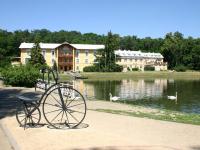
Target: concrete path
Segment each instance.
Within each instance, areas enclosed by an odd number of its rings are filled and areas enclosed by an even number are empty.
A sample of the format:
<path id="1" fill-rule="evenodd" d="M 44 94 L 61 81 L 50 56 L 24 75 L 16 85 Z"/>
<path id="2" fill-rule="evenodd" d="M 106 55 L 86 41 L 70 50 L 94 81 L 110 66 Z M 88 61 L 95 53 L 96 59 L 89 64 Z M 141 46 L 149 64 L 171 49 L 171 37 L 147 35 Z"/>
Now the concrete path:
<path id="1" fill-rule="evenodd" d="M 17 147 L 17 149 L 26 150 L 39 150 L 37 149 L 46 150 L 200 150 L 200 126 L 191 125 L 171 122 L 154 120 L 150 119 L 133 117 L 99 112 L 89 110 L 83 124 L 80 127 L 80 129 L 73 129 L 61 130 L 51 129 L 47 127 L 47 125 L 37 128 L 30 128 L 25 130 L 18 126 L 16 119 L 13 113 L 2 113 L 4 114 L 1 118 L 1 124 L 5 130 L 7 130 L 10 134 L 10 138 L 15 141 L 14 147 Z M 130 106 L 115 103 L 94 101 L 88 101 L 87 103 L 89 109 L 103 108 L 107 109 L 108 108 L 112 109 L 127 110 L 131 109 Z M 44 119 L 42 119 L 42 123 L 45 123 Z M 19 92 L 23 92 L 23 90 Z M 1 92 L 0 95 L 1 98 Z"/>
<path id="2" fill-rule="evenodd" d="M 2 129 L 1 128 L 0 126 L 0 150 L 13 150 L 13 148 L 9 142 L 8 136 L 7 138 L 6 136 Z"/>
<path id="3" fill-rule="evenodd" d="M 19 146 L 23 150 L 36 150 L 40 149 L 47 150 L 68 150 L 66 149 L 79 150 L 83 149 L 92 150 L 105 150 L 117 150 L 130 149 L 136 150 L 140 149 L 149 150 L 182 150 L 186 149 L 191 150 L 196 150 L 200 149 L 200 126 L 189 125 L 185 124 L 175 123 L 148 119 L 125 116 L 118 115 L 98 112 L 92 111 L 88 111 L 87 117 L 84 123 L 90 125 L 86 128 L 77 129 L 63 130 L 50 129 L 46 126 L 39 128 L 30 128 L 24 131 L 23 128 L 19 127 L 16 122 L 15 117 L 8 117 L 3 119 L 3 125 L 9 130 Z"/>

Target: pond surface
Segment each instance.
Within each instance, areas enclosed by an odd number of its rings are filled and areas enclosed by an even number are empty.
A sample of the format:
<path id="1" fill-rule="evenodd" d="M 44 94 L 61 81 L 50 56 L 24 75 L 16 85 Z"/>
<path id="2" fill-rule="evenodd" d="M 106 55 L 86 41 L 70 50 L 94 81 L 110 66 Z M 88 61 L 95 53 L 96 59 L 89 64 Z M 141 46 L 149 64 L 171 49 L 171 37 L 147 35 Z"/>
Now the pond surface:
<path id="1" fill-rule="evenodd" d="M 147 105 L 151 107 L 162 108 L 166 109 L 179 111 L 192 113 L 196 113 L 200 114 L 200 80 L 184 80 L 164 79 L 160 79 L 148 80 L 140 79 L 136 80 L 130 79 L 124 79 L 122 80 L 116 80 L 112 81 L 108 80 L 101 81 L 101 80 L 98 81 L 76 80 L 74 84 L 75 88 L 82 92 L 85 97 L 92 100 L 92 99 L 109 100 L 109 93 L 112 93 L 113 96 L 119 96 L 121 100 L 125 100 L 131 102 L 144 105 Z M 169 95 L 175 96 L 176 90 L 178 94 L 177 101 L 172 100 L 168 100 L 167 97 Z"/>

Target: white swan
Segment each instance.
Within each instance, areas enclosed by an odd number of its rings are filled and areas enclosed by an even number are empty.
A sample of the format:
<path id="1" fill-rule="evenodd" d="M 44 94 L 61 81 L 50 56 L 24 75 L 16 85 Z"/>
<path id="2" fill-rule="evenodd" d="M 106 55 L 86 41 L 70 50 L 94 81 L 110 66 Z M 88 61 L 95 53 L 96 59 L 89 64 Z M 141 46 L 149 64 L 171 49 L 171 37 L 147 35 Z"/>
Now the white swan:
<path id="1" fill-rule="evenodd" d="M 170 100 L 177 100 L 177 93 L 176 91 L 176 96 L 168 96 L 166 97 Z"/>
<path id="2" fill-rule="evenodd" d="M 110 99 L 110 101 L 116 101 L 120 99 L 120 97 L 115 96 L 113 97 L 111 93 L 109 93 Z"/>

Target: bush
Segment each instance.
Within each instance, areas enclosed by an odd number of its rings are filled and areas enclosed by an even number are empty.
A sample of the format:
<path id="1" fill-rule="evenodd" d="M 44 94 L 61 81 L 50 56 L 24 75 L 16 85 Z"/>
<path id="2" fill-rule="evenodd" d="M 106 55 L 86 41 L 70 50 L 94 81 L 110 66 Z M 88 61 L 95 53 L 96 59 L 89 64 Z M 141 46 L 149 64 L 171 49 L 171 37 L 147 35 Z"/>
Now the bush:
<path id="1" fill-rule="evenodd" d="M 87 66 L 83 68 L 83 71 L 86 72 L 97 72 L 98 71 L 97 67 L 93 66 Z"/>
<path id="2" fill-rule="evenodd" d="M 6 69 L 3 69 L 1 73 L 2 76 L 4 80 L 4 84 L 9 85 L 23 87 L 32 87 L 34 86 L 36 81 L 40 76 L 39 70 L 36 68 L 30 65 L 25 65 L 27 66 L 16 66 L 12 67 L 12 66 Z"/>
<path id="3" fill-rule="evenodd" d="M 144 71 L 155 71 L 155 67 L 153 66 L 145 66 L 144 69 Z"/>
<path id="4" fill-rule="evenodd" d="M 113 64 L 110 68 L 106 67 L 107 68 L 99 68 L 99 66 L 88 66 L 83 68 L 83 71 L 86 72 L 121 72 L 123 69 L 123 67 L 117 64 Z"/>
<path id="5" fill-rule="evenodd" d="M 180 72 L 185 72 L 187 69 L 185 66 L 181 65 L 177 66 L 174 68 L 175 71 Z"/>
<path id="6" fill-rule="evenodd" d="M 123 68 L 123 67 L 117 64 L 114 64 L 111 68 L 111 72 L 122 72 Z"/>
<path id="7" fill-rule="evenodd" d="M 132 68 L 132 71 L 139 71 L 139 68 Z"/>

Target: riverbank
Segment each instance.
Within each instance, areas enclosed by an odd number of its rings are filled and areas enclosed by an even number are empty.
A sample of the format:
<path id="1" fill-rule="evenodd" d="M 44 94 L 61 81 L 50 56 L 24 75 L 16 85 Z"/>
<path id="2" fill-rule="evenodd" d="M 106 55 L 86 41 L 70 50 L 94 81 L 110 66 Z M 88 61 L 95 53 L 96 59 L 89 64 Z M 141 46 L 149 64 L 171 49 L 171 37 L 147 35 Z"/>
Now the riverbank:
<path id="1" fill-rule="evenodd" d="M 110 72 L 112 73 L 106 72 L 82 72 L 81 75 L 82 75 L 89 78 L 85 80 L 113 80 L 130 79 L 140 79 L 138 78 L 149 79 L 161 78 L 170 79 L 175 79 L 179 80 L 183 79 L 188 80 L 200 80 L 200 72 L 195 71 L 179 72 L 161 71 L 162 72 L 150 71 L 141 72 L 139 71 L 134 71 L 132 72 Z M 69 80 L 70 78 L 69 76 L 64 74 L 60 74 L 61 80 Z"/>
<path id="2" fill-rule="evenodd" d="M 96 104 L 96 107 L 94 104 L 91 108 L 91 110 L 102 112 L 110 113 L 115 114 L 128 116 L 146 118 L 158 120 L 168 121 L 182 123 L 197 125 L 200 125 L 200 114 L 186 113 L 181 112 L 168 110 L 164 109 L 153 108 L 145 106 L 129 104 L 120 103 L 116 102 L 110 103 L 111 102 L 97 101 L 92 102 Z"/>

